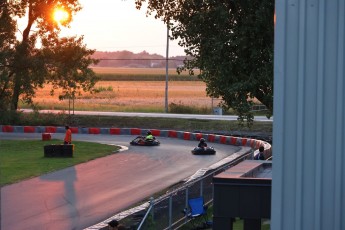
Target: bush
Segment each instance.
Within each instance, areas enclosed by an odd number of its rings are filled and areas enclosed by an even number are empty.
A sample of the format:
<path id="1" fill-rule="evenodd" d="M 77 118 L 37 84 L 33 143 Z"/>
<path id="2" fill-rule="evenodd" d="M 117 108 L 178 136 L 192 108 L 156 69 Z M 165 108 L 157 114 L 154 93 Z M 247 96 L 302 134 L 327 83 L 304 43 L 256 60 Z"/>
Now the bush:
<path id="1" fill-rule="evenodd" d="M 16 125 L 20 126 L 24 125 L 35 126 L 58 126 L 65 123 L 65 121 L 68 115 L 66 114 L 59 114 L 47 113 L 49 114 L 39 113 L 36 109 L 36 111 L 29 113 L 25 113 L 21 111 L 1 111 L 0 116 L 0 124 L 3 125 Z"/>
<path id="2" fill-rule="evenodd" d="M 105 87 L 101 86 L 97 88 L 96 87 L 95 92 L 98 93 L 105 91 L 113 91 L 113 87 L 111 86 Z"/>
<path id="3" fill-rule="evenodd" d="M 15 124 L 17 122 L 21 120 L 22 112 L 12 111 L 1 111 L 0 114 L 0 124 L 7 125 Z"/>
<path id="4" fill-rule="evenodd" d="M 187 106 L 181 103 L 177 104 L 173 103 L 170 103 L 169 106 L 169 111 L 170 113 L 185 114 L 211 114 L 211 110 L 209 108 L 203 107 L 203 108 Z"/>

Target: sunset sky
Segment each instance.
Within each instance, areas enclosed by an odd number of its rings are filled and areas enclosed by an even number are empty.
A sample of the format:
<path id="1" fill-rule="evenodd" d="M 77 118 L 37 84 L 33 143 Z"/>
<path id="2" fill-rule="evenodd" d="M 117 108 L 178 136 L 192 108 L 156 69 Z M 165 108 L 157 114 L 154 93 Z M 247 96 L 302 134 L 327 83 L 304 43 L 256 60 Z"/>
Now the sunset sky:
<path id="1" fill-rule="evenodd" d="M 166 56 L 166 35 L 167 31 L 166 26 L 162 21 L 156 19 L 152 16 L 146 17 L 145 13 L 145 9 L 136 10 L 134 0 L 79 0 L 83 8 L 74 18 L 70 29 L 64 29 L 62 35 L 84 35 L 84 42 L 88 48 L 95 49 L 99 51 L 118 51 L 127 50 L 137 54 L 145 50 L 151 54 L 155 53 Z M 179 47 L 176 41 L 169 41 L 169 56 L 184 55 L 183 48 Z"/>

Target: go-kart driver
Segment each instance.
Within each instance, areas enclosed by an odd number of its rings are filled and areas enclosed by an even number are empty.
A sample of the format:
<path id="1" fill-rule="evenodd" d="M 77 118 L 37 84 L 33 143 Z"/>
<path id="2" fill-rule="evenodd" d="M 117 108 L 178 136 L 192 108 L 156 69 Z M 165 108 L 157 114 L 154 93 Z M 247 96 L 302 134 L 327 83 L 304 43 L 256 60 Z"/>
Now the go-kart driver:
<path id="1" fill-rule="evenodd" d="M 152 131 L 147 131 L 147 136 L 145 138 L 146 141 L 153 141 L 155 139 L 151 132 Z"/>
<path id="2" fill-rule="evenodd" d="M 207 147 L 207 143 L 206 143 L 204 138 L 201 138 L 198 145 L 199 148 L 206 148 Z"/>

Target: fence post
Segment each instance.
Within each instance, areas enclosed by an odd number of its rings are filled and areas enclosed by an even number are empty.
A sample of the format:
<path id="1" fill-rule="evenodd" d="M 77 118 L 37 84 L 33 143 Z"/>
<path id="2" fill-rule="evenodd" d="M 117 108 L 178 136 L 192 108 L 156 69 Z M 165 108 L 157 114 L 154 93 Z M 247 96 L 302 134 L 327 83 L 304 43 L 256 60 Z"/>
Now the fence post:
<path id="1" fill-rule="evenodd" d="M 200 195 L 202 198 L 203 194 L 203 179 L 201 179 L 200 182 Z"/>
<path id="2" fill-rule="evenodd" d="M 185 205 L 185 210 L 187 214 L 188 211 L 188 206 L 189 192 L 189 188 L 187 185 L 186 190 Z M 187 223 L 187 219 L 185 214 L 185 223 Z"/>
<path id="3" fill-rule="evenodd" d="M 172 226 L 172 195 L 170 195 L 169 198 L 169 229 L 173 229 L 171 228 Z"/>
<path id="4" fill-rule="evenodd" d="M 152 197 L 150 197 L 150 201 L 149 201 L 151 209 L 150 211 L 151 213 L 152 219 L 154 222 L 154 198 Z"/>
<path id="5" fill-rule="evenodd" d="M 149 215 L 150 212 L 152 216 L 152 221 L 154 221 L 154 215 L 153 217 L 154 211 L 153 213 L 154 203 L 154 199 L 155 198 L 151 197 L 149 203 L 150 204 L 148 210 L 143 218 L 140 223 L 137 229 L 138 230 L 140 230 L 142 226 L 146 220 L 148 215 Z"/>

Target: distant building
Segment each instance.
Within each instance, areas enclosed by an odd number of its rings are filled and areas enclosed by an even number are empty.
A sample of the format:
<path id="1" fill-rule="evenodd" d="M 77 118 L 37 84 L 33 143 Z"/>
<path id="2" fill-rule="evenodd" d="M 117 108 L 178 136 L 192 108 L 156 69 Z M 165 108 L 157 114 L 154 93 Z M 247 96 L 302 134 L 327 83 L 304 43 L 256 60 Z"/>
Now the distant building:
<path id="1" fill-rule="evenodd" d="M 152 62 L 150 65 L 151 68 L 156 68 L 161 67 L 161 64 L 157 62 Z"/>

